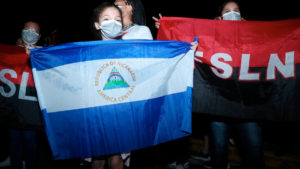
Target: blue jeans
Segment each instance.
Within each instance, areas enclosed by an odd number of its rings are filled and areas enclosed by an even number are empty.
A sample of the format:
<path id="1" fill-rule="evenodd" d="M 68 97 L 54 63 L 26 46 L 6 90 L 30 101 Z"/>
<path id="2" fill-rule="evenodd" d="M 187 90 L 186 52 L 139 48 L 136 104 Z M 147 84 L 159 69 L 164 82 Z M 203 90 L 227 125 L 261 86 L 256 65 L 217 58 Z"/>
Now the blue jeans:
<path id="1" fill-rule="evenodd" d="M 11 129 L 13 130 L 9 130 L 10 144 L 10 154 L 11 168 L 14 169 L 22 169 L 22 163 L 24 159 L 25 163 L 26 169 L 35 169 L 36 165 L 37 146 L 36 143 L 36 135 L 35 131 L 29 130 L 15 130 Z"/>
<path id="2" fill-rule="evenodd" d="M 228 145 L 230 134 L 231 129 L 234 129 L 236 132 L 238 137 L 237 144 L 239 146 L 240 150 L 242 165 L 242 169 L 260 169 L 264 168 L 264 161 L 262 147 L 262 136 L 261 128 L 259 124 L 254 122 L 230 122 L 218 121 L 214 121 L 210 123 L 210 140 L 211 156 L 211 160 L 213 168 L 218 169 L 226 169 L 228 162 Z"/>

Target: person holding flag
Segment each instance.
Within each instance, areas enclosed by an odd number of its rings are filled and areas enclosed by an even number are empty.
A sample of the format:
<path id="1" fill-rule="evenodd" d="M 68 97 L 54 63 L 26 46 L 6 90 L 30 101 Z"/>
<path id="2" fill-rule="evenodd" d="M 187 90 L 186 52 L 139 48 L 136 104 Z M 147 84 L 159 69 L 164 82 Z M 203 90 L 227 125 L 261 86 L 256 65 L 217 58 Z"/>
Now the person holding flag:
<path id="1" fill-rule="evenodd" d="M 240 120 L 229 118 L 216 117 L 212 117 L 209 123 L 210 132 L 209 136 L 210 144 L 210 151 L 211 161 L 204 162 L 203 166 L 209 168 L 225 169 L 231 165 L 228 162 L 228 145 L 230 136 L 230 132 L 233 128 L 237 133 L 239 141 L 238 144 L 241 147 L 242 163 L 243 168 L 264 168 L 264 161 L 262 149 L 262 130 L 260 125 L 254 120 Z M 219 16 L 214 19 L 219 20 L 240 21 L 245 19 L 241 15 L 240 7 L 238 3 L 234 0 L 226 0 L 219 8 Z M 153 17 L 155 22 L 155 26 L 158 30 L 160 26 L 159 19 L 163 17 L 159 13 L 159 18 Z M 193 91 L 197 89 L 195 82 L 194 83 L 194 87 Z M 197 81 L 196 77 L 193 81 Z"/>
<path id="2" fill-rule="evenodd" d="M 210 135 L 211 165 L 215 168 L 225 168 L 229 165 L 228 160 L 228 147 L 230 135 L 230 131 L 233 130 L 237 133 L 238 138 L 242 159 L 242 164 L 243 168 L 247 168 L 251 169 L 258 168 L 264 168 L 264 164 L 262 142 L 262 130 L 260 125 L 256 121 L 252 120 L 239 120 L 227 118 L 218 118 L 212 120 L 209 125 L 210 129 Z M 220 16 L 216 18 L 222 20 L 239 21 L 244 20 L 241 15 L 239 4 L 233 0 L 226 0 L 221 6 L 219 10 Z"/>
<path id="3" fill-rule="evenodd" d="M 113 3 L 105 2 L 100 5 L 95 8 L 94 7 L 92 21 L 93 21 L 94 27 L 100 40 L 113 40 L 119 38 L 122 34 L 123 33 L 122 29 L 123 25 L 122 20 L 122 13 L 120 9 L 115 5 Z M 108 161 L 108 164 L 111 169 L 123 169 L 123 160 L 120 154 L 115 154 L 105 157 L 93 157 L 92 162 L 92 168 L 95 169 L 104 169 L 105 164 L 105 160 L 107 157 Z"/>
<path id="4" fill-rule="evenodd" d="M 20 169 L 24 168 L 23 165 L 23 159 L 25 162 L 25 169 L 34 169 L 36 166 L 37 154 L 37 150 L 36 131 L 32 129 L 21 127 L 23 128 L 15 128 L 9 129 L 9 135 L 10 143 L 9 147 L 10 151 L 10 161 L 12 169 Z M 17 39 L 16 45 L 26 48 L 25 49 L 26 54 L 30 55 L 30 49 L 39 47 L 36 45 L 39 40 L 40 36 L 40 27 L 38 23 L 31 21 L 27 21 L 24 25 L 22 31 L 21 38 Z"/>

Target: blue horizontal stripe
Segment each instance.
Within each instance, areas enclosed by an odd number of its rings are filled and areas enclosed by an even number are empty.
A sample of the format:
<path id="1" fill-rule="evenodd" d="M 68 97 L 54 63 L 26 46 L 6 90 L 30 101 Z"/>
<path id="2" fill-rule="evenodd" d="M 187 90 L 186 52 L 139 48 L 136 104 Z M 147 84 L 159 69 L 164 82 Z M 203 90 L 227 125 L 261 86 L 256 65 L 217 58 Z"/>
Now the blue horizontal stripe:
<path id="1" fill-rule="evenodd" d="M 174 94 L 150 100 L 112 105 L 52 113 L 48 113 L 43 109 L 43 114 L 46 126 L 46 130 L 51 148 L 55 159 L 81 158 L 111 154 L 139 149 L 146 147 L 151 146 L 172 140 L 191 134 L 191 103 L 192 87 L 185 92 Z"/>
<path id="2" fill-rule="evenodd" d="M 174 57 L 189 51 L 191 46 L 189 43 L 180 41 L 164 41 L 142 40 L 111 40 L 109 41 L 97 41 L 81 42 L 67 43 L 55 46 L 33 49 L 30 56 L 31 56 L 32 67 L 38 70 L 43 70 L 67 64 L 79 62 L 103 59 L 133 58 L 169 58 Z"/>

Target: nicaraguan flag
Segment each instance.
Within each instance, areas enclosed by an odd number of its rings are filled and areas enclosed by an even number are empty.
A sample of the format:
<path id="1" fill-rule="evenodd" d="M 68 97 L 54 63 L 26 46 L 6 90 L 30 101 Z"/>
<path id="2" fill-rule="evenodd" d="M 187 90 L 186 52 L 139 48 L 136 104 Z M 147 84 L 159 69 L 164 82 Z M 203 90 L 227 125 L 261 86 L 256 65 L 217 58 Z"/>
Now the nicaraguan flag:
<path id="1" fill-rule="evenodd" d="M 191 134 L 191 119 L 193 72 L 193 57 L 194 51 L 189 50 L 191 46 L 188 42 L 172 41 L 126 40 L 114 40 L 112 41 L 101 41 L 69 43 L 56 46 L 38 49 L 34 49 L 31 54 L 34 79 L 40 105 L 42 111 L 47 135 L 54 158 L 59 159 L 80 158 L 118 153 L 143 148 L 186 136 Z"/>

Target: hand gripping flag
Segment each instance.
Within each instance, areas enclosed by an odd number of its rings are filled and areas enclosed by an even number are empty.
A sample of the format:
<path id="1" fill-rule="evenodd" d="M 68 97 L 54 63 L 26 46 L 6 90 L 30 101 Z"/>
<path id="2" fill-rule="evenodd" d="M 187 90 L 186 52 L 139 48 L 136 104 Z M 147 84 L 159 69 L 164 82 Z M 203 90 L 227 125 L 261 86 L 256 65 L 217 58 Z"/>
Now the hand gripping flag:
<path id="1" fill-rule="evenodd" d="M 193 70 L 193 58 L 194 54 L 189 43 L 176 41 L 117 40 L 115 41 L 100 41 L 71 43 L 45 48 L 33 50 L 31 56 L 34 79 L 37 91 L 38 97 L 44 120 L 47 136 L 55 159 L 81 158 L 119 153 L 151 146 L 189 135 L 191 131 L 191 121 Z"/>

